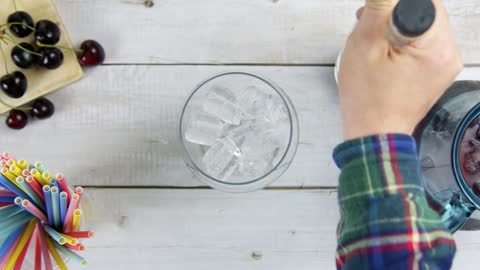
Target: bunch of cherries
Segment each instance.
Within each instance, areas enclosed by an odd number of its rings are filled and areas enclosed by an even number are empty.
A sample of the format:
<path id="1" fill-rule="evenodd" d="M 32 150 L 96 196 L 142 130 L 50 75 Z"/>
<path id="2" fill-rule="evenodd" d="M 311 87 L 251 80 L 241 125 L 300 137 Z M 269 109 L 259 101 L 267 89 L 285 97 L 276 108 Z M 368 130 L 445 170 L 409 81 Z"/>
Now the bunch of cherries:
<path id="1" fill-rule="evenodd" d="M 57 24 L 49 20 L 39 20 L 35 26 L 31 15 L 23 11 L 17 11 L 9 15 L 6 26 L 10 30 L 11 34 L 4 28 L 0 27 L 0 40 L 6 43 L 11 42 L 15 44 L 14 48 L 11 51 L 11 58 L 15 65 L 21 69 L 28 69 L 35 66 L 49 70 L 53 70 L 58 68 L 63 64 L 64 58 L 62 50 L 74 50 L 77 54 L 79 63 L 83 66 L 94 66 L 103 63 L 105 56 L 104 48 L 97 41 L 91 40 L 87 40 L 82 43 L 79 49 L 67 48 L 56 45 L 59 41 L 61 36 L 61 31 Z M 55 108 L 53 103 L 46 98 L 42 97 L 33 102 L 31 108 L 13 108 L 7 104 L 0 100 L 0 103 L 12 108 L 6 120 L 7 126 L 13 129 L 22 129 L 28 124 L 28 116 L 26 112 L 30 112 L 33 117 L 39 119 L 46 119 L 53 115 Z M 26 93 L 28 86 L 28 80 L 24 73 L 20 71 L 8 72 L 4 50 L 0 46 L 7 74 L 0 78 L 0 87 L 4 94 L 11 98 L 21 98 Z M 16 44 L 14 36 L 21 38 L 25 38 L 34 33 L 34 39 L 33 43 L 22 42 Z"/>

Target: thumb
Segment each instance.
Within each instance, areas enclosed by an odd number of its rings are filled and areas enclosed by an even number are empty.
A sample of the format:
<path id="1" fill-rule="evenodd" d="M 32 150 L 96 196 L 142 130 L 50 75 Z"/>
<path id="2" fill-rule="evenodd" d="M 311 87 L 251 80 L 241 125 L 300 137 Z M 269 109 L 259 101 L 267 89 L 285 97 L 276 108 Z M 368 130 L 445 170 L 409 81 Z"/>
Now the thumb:
<path id="1" fill-rule="evenodd" d="M 398 2 L 400 0 L 366 0 L 366 9 L 371 11 L 375 11 L 376 13 L 388 15 L 390 14 Z"/>
<path id="2" fill-rule="evenodd" d="M 359 20 L 358 27 L 359 31 L 366 33 L 371 37 L 378 39 L 384 39 L 387 27 L 388 27 L 390 18 L 395 7 L 398 4 L 399 0 L 366 0 L 365 7 L 363 11 Z"/>

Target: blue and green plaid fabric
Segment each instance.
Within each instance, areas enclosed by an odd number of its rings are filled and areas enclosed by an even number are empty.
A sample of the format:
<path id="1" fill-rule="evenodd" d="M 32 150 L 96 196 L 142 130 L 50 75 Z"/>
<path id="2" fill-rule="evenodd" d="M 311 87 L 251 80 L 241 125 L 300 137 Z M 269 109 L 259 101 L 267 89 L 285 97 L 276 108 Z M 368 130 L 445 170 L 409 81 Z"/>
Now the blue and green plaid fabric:
<path id="1" fill-rule="evenodd" d="M 430 208 L 426 200 L 423 181 L 420 170 L 415 141 L 411 136 L 396 134 L 388 134 L 361 138 L 343 143 L 334 150 L 334 160 L 341 170 L 339 182 L 339 201 L 341 216 L 337 231 L 338 245 L 336 257 L 337 269 L 350 270 L 368 269 L 373 270 L 383 269 L 394 270 L 427 270 L 450 269 L 456 249 L 452 236 L 441 221 L 439 215 Z"/>

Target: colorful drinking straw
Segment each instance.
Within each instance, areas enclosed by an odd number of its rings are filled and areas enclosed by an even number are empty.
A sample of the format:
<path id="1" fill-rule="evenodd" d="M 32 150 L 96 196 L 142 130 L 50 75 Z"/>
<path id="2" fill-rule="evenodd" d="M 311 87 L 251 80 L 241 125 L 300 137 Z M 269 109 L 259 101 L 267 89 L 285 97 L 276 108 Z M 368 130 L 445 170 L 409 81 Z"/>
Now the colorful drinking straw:
<path id="1" fill-rule="evenodd" d="M 36 228 L 37 234 L 37 240 L 38 242 L 39 240 L 42 253 L 45 270 L 52 270 L 53 268 L 49 253 L 49 250 L 48 250 L 46 241 L 47 237 L 46 237 L 42 226 L 38 223 L 37 224 Z"/>
<path id="2" fill-rule="evenodd" d="M 57 264 L 60 270 L 68 270 L 68 269 L 65 263 L 61 257 L 60 256 L 52 242 L 49 238 L 45 238 L 45 239 L 47 246 L 48 249 L 54 260 Z"/>
<path id="3" fill-rule="evenodd" d="M 38 232 L 38 227 L 35 227 L 36 231 L 37 231 L 35 239 L 35 257 L 34 270 L 42 270 L 42 252 L 41 245 Z"/>
<path id="4" fill-rule="evenodd" d="M 80 243 L 78 239 L 90 238 L 94 236 L 94 231 L 79 231 L 83 213 L 79 207 L 81 198 L 84 192 L 83 188 L 77 187 L 72 190 L 68 187 L 63 174 L 57 174 L 54 179 L 41 162 L 31 163 L 25 160 L 17 160 L 5 151 L 0 157 L 0 269 L 6 269 L 21 270 L 24 261 L 31 253 L 34 264 L 31 269 L 38 270 L 53 270 L 55 263 L 59 270 L 68 269 L 63 258 L 67 258 L 81 265 L 87 265 L 86 260 L 74 252 L 80 252 L 85 250 L 85 246 Z"/>
<path id="5" fill-rule="evenodd" d="M 51 190 L 52 207 L 54 226 L 56 229 L 60 229 L 61 224 L 60 215 L 60 204 L 59 191 L 57 187 L 52 187 Z"/>
<path id="6" fill-rule="evenodd" d="M 64 232 L 70 232 L 72 231 L 72 227 L 74 211 L 78 208 L 80 197 L 79 195 L 75 193 L 72 196 L 71 202 L 69 203 L 69 207 L 68 207 L 66 216 L 65 217 L 63 229 Z"/>
<path id="7" fill-rule="evenodd" d="M 45 203 L 48 221 L 48 224 L 54 224 L 53 215 L 52 201 L 51 190 L 50 186 L 46 185 L 44 185 L 42 189 L 45 197 Z"/>
<path id="8" fill-rule="evenodd" d="M 82 213 L 81 209 L 76 209 L 74 212 L 72 226 L 72 231 L 74 232 L 78 232 L 80 229 L 81 219 Z"/>
<path id="9" fill-rule="evenodd" d="M 67 192 L 63 191 L 60 194 L 60 220 L 62 228 L 63 228 L 63 226 L 67 211 L 67 200 L 68 196 Z"/>

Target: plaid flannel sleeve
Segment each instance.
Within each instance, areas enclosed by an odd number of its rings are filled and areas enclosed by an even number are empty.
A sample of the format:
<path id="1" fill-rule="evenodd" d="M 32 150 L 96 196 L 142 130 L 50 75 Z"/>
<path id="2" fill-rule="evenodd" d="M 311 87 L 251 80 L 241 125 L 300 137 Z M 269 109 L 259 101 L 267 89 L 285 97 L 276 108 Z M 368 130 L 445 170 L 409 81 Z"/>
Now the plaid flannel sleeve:
<path id="1" fill-rule="evenodd" d="M 339 201 L 341 216 L 337 232 L 338 245 L 336 257 L 337 269 L 350 270 L 368 269 L 373 270 L 386 269 L 390 270 L 419 269 L 425 270 L 450 269 L 456 249 L 452 236 L 442 223 L 438 214 L 430 209 L 425 198 L 423 180 L 420 171 L 415 141 L 411 136 L 396 134 L 388 134 L 361 138 L 343 143 L 334 150 L 334 159 L 341 171 L 339 183 Z"/>

